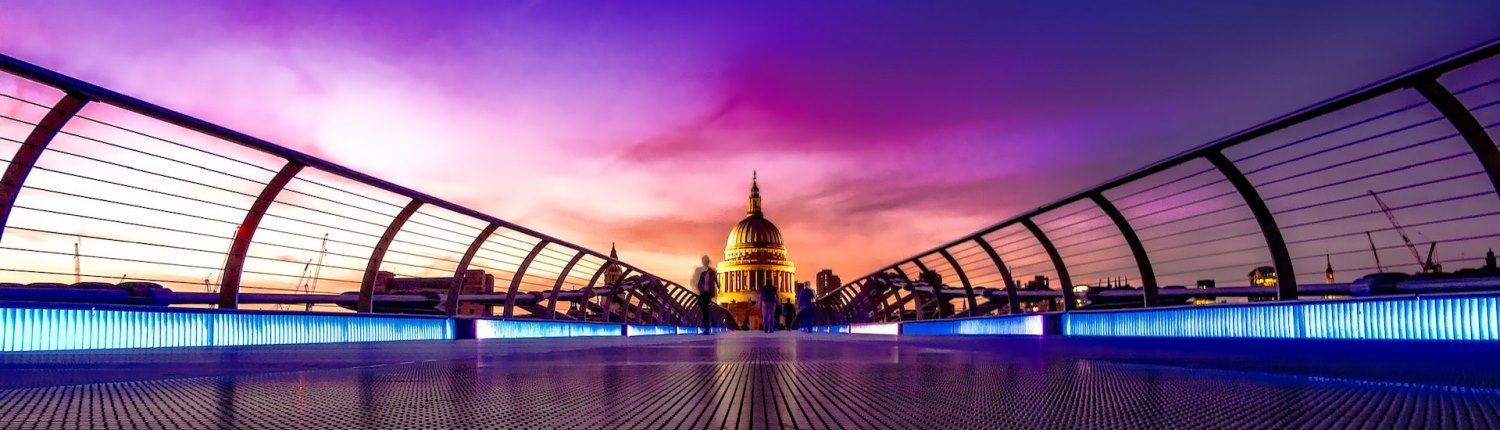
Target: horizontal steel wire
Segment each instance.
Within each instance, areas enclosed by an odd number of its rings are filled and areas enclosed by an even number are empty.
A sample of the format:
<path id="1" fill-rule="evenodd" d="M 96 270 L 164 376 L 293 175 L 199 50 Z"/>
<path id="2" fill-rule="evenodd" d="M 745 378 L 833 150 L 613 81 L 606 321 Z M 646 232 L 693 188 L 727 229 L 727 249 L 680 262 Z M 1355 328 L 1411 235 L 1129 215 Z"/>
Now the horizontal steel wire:
<path id="1" fill-rule="evenodd" d="M 1181 244 L 1152 250 L 1152 252 L 1159 252 L 1172 250 L 1210 243 L 1259 235 L 1263 233 L 1259 230 L 1225 237 L 1217 237 L 1200 241 Z M 1320 223 L 1336 221 L 1339 219 L 1325 219 L 1291 226 L 1283 227 L 1283 231 L 1291 228 L 1304 227 Z M 1408 208 L 1421 206 L 1425 204 L 1417 204 L 1391 208 L 1393 213 Z M 1311 241 L 1327 239 L 1325 238 L 1317 238 L 1313 239 L 1301 240 L 1286 242 L 1290 244 L 1303 243 Z M 1329 237 L 1326 238 L 1356 235 L 1363 232 L 1354 233 Z M 1384 229 L 1372 230 L 1372 232 L 1391 230 L 1394 228 L 1382 228 Z M 1431 224 L 1429 223 L 1406 225 L 1408 227 Z M 1358 215 L 1376 215 L 1375 211 Z M 1471 199 L 1474 195 L 1462 197 Z M 1480 195 L 1486 195 L 1490 193 L 1481 193 Z"/>
<path id="2" fill-rule="evenodd" d="M 120 149 L 134 153 L 199 169 L 205 171 L 236 179 L 238 179 L 264 186 L 264 182 L 235 174 L 218 170 L 197 164 L 129 147 L 90 136 L 85 135 L 64 130 L 59 130 L 59 134 L 78 138 L 82 140 Z"/>
<path id="3" fill-rule="evenodd" d="M 1394 168 L 1319 185 L 1301 190 L 1288 192 L 1264 198 L 1264 200 L 1269 201 L 1346 184 L 1377 177 L 1400 172 L 1441 162 L 1464 157 L 1473 157 L 1472 151 L 1467 151 L 1419 162 L 1406 164 Z"/>
<path id="4" fill-rule="evenodd" d="M 1410 262 L 1401 263 L 1382 264 L 1381 267 L 1387 269 L 1406 267 L 1410 266 L 1419 269 L 1423 266 L 1422 265 Z M 1465 257 L 1448 260 L 1445 261 L 1451 263 L 1483 260 L 1485 257 Z M 1354 272 L 1374 270 L 1379 268 L 1372 266 L 1367 266 L 1363 267 L 1349 268 L 1342 270 Z M 1299 276 L 1315 276 L 1324 274 L 1324 272 L 1308 272 L 1296 274 Z"/>
<path id="5" fill-rule="evenodd" d="M 103 144 L 202 169 L 208 171 L 252 182 L 264 186 L 262 182 L 167 157 L 149 153 L 91 137 L 60 130 L 61 133 L 81 138 Z M 186 145 L 112 124 L 80 116 L 98 123 L 151 138 L 177 146 L 203 153 L 212 155 L 270 172 L 274 170 L 243 161 L 219 155 Z M 384 225 L 353 217 L 288 202 L 276 201 L 278 203 L 355 222 L 384 228 Z M 320 196 L 296 190 L 288 190 L 294 193 L 335 204 L 360 210 L 385 217 L 393 218 L 394 214 L 387 214 Z M 243 193 L 237 192 L 166 175 L 156 174 L 155 175 L 219 189 L 225 191 L 234 192 L 251 198 L 258 197 Z M 409 232 L 412 234 L 461 245 L 465 245 L 463 243 L 418 232 Z M 465 234 L 458 232 L 417 222 L 412 223 L 460 235 Z M 143 170 L 131 168 L 120 164 L 89 158 L 95 161 L 106 163 L 147 173 L 152 173 Z M 339 189 L 307 179 L 307 182 L 323 186 L 335 190 Z M 379 202 L 381 201 L 357 194 L 349 193 Z M 67 152 L 50 148 L 49 151 Z M 293 219 L 293 221 L 308 222 Z M 82 157 L 76 154 L 67 154 Z"/>
<path id="6" fill-rule="evenodd" d="M 75 274 L 70 272 L 68 273 L 26 269 L 0 267 L 0 271 L 22 273 L 66 276 L 71 277 L 76 275 L 82 277 L 88 278 L 111 279 L 121 279 L 122 276 L 90 274 L 84 273 Z M 196 287 L 205 285 L 202 281 L 186 281 L 170 280 L 128 276 L 123 276 L 125 281 L 140 282 L 148 282 L 160 284 L 178 284 L 191 285 Z M 268 287 L 260 287 L 241 285 L 242 289 L 247 288 L 271 290 L 302 292 L 299 290 L 293 290 Z"/>
<path id="7" fill-rule="evenodd" d="M 221 250 L 213 250 L 132 240 L 101 236 L 60 232 L 19 226 L 9 227 L 24 231 L 63 236 L 68 236 L 136 245 L 195 252 L 221 256 L 226 253 Z M 300 262 L 289 261 L 276 258 L 248 255 L 247 258 L 265 261 L 293 263 L 300 264 Z M 334 269 L 359 272 L 363 272 L 364 268 L 350 268 L 332 264 L 324 263 L 322 267 Z M 341 255 L 331 253 L 329 255 Z"/>
<path id="8" fill-rule="evenodd" d="M 1187 270 L 1169 273 L 1159 274 L 1157 276 L 1158 278 L 1205 272 L 1213 272 L 1238 268 L 1243 268 L 1247 265 L 1243 262 L 1240 263 L 1214 267 L 1202 268 L 1192 268 L 1191 270 Z"/>
<path id="9" fill-rule="evenodd" d="M 99 259 L 105 260 L 158 265 L 181 268 L 198 269 L 215 271 L 224 269 L 220 267 L 216 267 L 133 258 L 119 257 L 91 254 L 35 249 L 16 247 L 0 246 L 0 250 L 18 251 L 53 255 L 74 256 L 81 258 Z M 279 273 L 248 270 L 241 270 L 241 273 L 283 277 L 296 278 L 302 278 L 303 276 Z M 359 284 L 361 282 L 335 278 L 316 278 L 316 280 Z M 306 278 L 310 281 L 315 278 Z"/>
<path id="10" fill-rule="evenodd" d="M 1031 241 L 1035 241 L 1037 240 L 1035 236 L 1028 234 L 1026 236 L 1013 241 L 998 245 L 991 243 L 993 249 L 999 250 L 1003 250 L 1008 249 L 1012 245 L 1030 240 Z M 1030 234 L 1029 230 L 1019 230 L 1025 232 Z M 1032 244 L 1034 245 L 1027 245 L 1027 247 L 1036 246 L 1040 245 Z"/>
<path id="11" fill-rule="evenodd" d="M 1432 200 L 1388 208 L 1393 213 L 1407 209 L 1479 197 L 1493 195 L 1495 191 L 1484 191 Z M 1295 224 L 1290 224 L 1281 229 L 1285 230 L 1297 228 L 1318 224 L 1355 218 L 1359 217 L 1376 215 L 1378 212 L 1371 211 L 1341 215 L 1329 218 Z"/>
<path id="12" fill-rule="evenodd" d="M 991 234 L 1000 232 L 1006 227 L 1002 227 L 1002 229 L 985 234 L 968 236 L 967 239 L 979 239 L 991 244 L 998 241 L 1018 235 L 1026 233 L 1030 231 L 1023 229 L 1014 229 L 1008 233 L 992 237 L 985 237 Z M 1014 225 L 1014 224 L 1005 226 L 1008 227 Z"/>
<path id="13" fill-rule="evenodd" d="M 78 233 L 70 233 L 20 226 L 7 226 L 10 228 L 27 231 L 65 236 L 72 236 L 146 246 L 202 252 L 218 255 L 225 255 L 225 251 L 214 251 L 157 243 L 82 234 Z M 86 217 L 91 219 L 179 233 L 190 234 L 222 240 L 228 240 L 228 238 L 200 233 L 163 227 L 98 218 Z M 257 241 L 255 243 L 279 248 L 318 253 L 360 260 L 368 260 L 368 257 L 364 257 L 328 251 L 324 251 L 281 244 Z M 364 269 L 349 268 L 325 263 L 324 266 L 344 270 L 363 272 Z M 397 260 L 384 260 L 394 264 L 420 268 L 424 266 L 403 263 Z M 284 261 L 276 259 L 251 255 L 246 257 L 270 261 Z M 60 213 L 64 215 L 81 216 L 76 214 Z M 36 209 L 21 207 L 32 211 Z"/>
<path id="14" fill-rule="evenodd" d="M 1240 201 L 1232 205 L 1205 211 L 1182 217 L 1174 218 L 1150 225 L 1134 228 L 1138 235 L 1143 231 L 1161 227 L 1176 223 L 1195 219 L 1211 215 L 1246 207 L 1244 201 Z M 1149 239 L 1145 235 L 1141 235 L 1142 241 Z M 1229 193 L 1218 197 L 1222 197 L 1238 193 Z M 1170 236 L 1156 236 L 1151 238 L 1168 237 Z M 1200 230 L 1203 228 L 1195 228 L 1195 230 Z M 1182 234 L 1180 232 L 1170 234 Z"/>
<path id="15" fill-rule="evenodd" d="M 122 202 L 96 197 L 32 186 L 24 186 L 24 188 L 48 192 L 95 201 L 160 212 L 237 226 L 240 223 L 184 213 Z M 246 209 L 161 191 L 89 177 L 38 166 L 36 169 L 110 184 L 191 201 L 242 211 Z M 373 235 L 270 213 L 263 216 L 291 221 L 374 238 L 378 236 Z M 317 236 L 263 227 L 257 229 L 313 239 L 324 239 Z M 331 242 L 366 248 L 373 248 L 369 245 L 330 239 L 326 239 Z M 402 240 L 393 240 L 393 242 L 417 245 L 445 252 L 449 250 L 424 245 Z M 433 257 L 390 249 L 389 252 L 424 258 Z M 202 233 L 192 232 L 212 237 L 221 237 Z M 88 217 L 106 222 L 110 220 Z M 422 267 L 410 264 L 402 264 L 407 266 Z M 457 263 L 455 260 L 439 260 Z M 29 208 L 35 210 L 44 210 L 37 208 Z"/>
<path id="16" fill-rule="evenodd" d="M 1438 184 L 1470 177 L 1484 175 L 1484 171 L 1474 171 L 1474 172 L 1459 174 L 1442 178 L 1406 185 L 1376 191 L 1376 194 L 1381 194 L 1418 188 L 1425 186 Z M 1296 207 L 1281 210 L 1274 213 L 1278 215 L 1284 214 L 1360 199 L 1368 198 L 1369 193 L 1355 193 L 1355 194 L 1344 197 Z"/>
<path id="17" fill-rule="evenodd" d="M 1169 181 L 1164 183 L 1155 185 L 1149 188 L 1123 196 L 1109 199 L 1117 205 L 1122 212 L 1126 211 L 1158 201 L 1215 184 L 1223 182 L 1222 178 L 1207 184 L 1203 184 L 1181 191 L 1152 198 L 1145 201 L 1132 204 L 1126 204 L 1129 198 L 1147 191 L 1153 190 L 1178 183 L 1217 170 L 1214 166 L 1200 170 Z"/>
<path id="18" fill-rule="evenodd" d="M 1110 228 L 1116 228 L 1118 234 L 1118 226 L 1112 222 L 1108 222 L 1098 226 L 1057 237 L 1051 239 L 1054 244 L 1062 243 L 1062 241 L 1076 237 L 1080 235 L 1094 232 Z M 1055 245 L 1055 249 L 1061 250 L 1091 243 L 1104 239 L 1118 237 L 1110 233 L 1106 235 L 1097 237 L 1074 243 L 1067 243 L 1059 245 Z"/>
<path id="19" fill-rule="evenodd" d="M 258 197 L 257 196 L 242 192 L 199 182 L 145 170 L 130 166 L 75 153 L 60 149 L 50 148 L 45 151 L 48 153 L 58 153 L 117 167 L 154 176 L 199 186 L 215 190 L 246 197 L 253 199 Z"/>
<path id="20" fill-rule="evenodd" d="M 52 107 L 44 104 L 17 96 L 3 93 L 0 93 L 0 97 L 1 97 L 17 101 L 27 105 L 31 105 L 32 106 L 50 110 Z"/>
<path id="21" fill-rule="evenodd" d="M 1438 244 L 1448 243 L 1465 242 L 1500 237 L 1500 232 L 1485 234 L 1435 239 L 1419 242 L 1414 242 L 1413 245 L 1440 243 Z M 1365 254 L 1370 252 L 1370 247 L 1357 247 L 1336 251 L 1327 251 L 1321 254 L 1316 253 L 1312 254 L 1292 256 L 1292 260 L 1310 260 L 1322 257 L 1336 255 Z M 1377 250 L 1389 250 L 1408 249 L 1404 241 L 1403 243 L 1376 247 Z"/>
<path id="22" fill-rule="evenodd" d="M 1018 260 L 1014 262 L 1007 261 L 1007 264 L 1014 275 L 1017 269 L 1035 266 L 1041 264 L 1050 264 L 1054 262 L 1049 259 L 1041 259 L 1033 262 L 1023 262 L 1026 260 Z"/>
<path id="23" fill-rule="evenodd" d="M 1105 262 L 1129 258 L 1133 258 L 1134 254 L 1128 252 L 1116 256 L 1093 259 L 1087 260 L 1089 261 L 1068 263 L 1067 267 L 1069 268 L 1070 274 L 1076 268 L 1086 266 L 1093 265 Z M 1130 266 L 1125 266 L 1125 268 L 1131 268 L 1135 267 L 1133 260 Z M 1065 256 L 1064 261 L 1069 260 Z M 1112 248 L 1106 248 L 1105 250 L 1114 249 Z"/>
<path id="24" fill-rule="evenodd" d="M 1431 105 L 1425 100 L 1403 106 L 1399 108 L 1379 114 L 1306 137 L 1263 150 L 1234 160 L 1237 163 L 1260 157 L 1269 153 L 1315 140 L 1336 133 L 1347 130 L 1401 113 L 1418 107 Z"/>
<path id="25" fill-rule="evenodd" d="M 10 268 L 0 267 L 0 271 L 22 273 L 67 276 L 69 277 L 76 276 L 87 278 L 114 279 L 118 279 L 122 278 L 121 276 L 67 273 L 15 268 Z M 167 280 L 125 276 L 124 279 L 128 281 L 149 282 L 161 284 L 182 284 L 198 286 L 202 286 L 204 283 L 197 281 L 185 281 Z"/>
<path id="26" fill-rule="evenodd" d="M 13 207 L 42 212 L 100 221 L 179 233 L 188 234 L 218 239 L 229 240 L 230 238 L 223 236 L 199 232 L 111 219 L 19 205 Z M 238 223 L 148 207 L 119 203 L 132 207 L 184 216 L 202 220 L 218 222 L 230 225 L 238 225 Z M 33 187 L 23 187 L 25 188 L 51 192 L 104 202 L 117 203 L 109 200 Z M 279 244 L 257 240 L 254 243 L 291 249 L 319 252 L 311 249 Z M 258 229 L 266 231 L 298 236 L 313 239 L 319 239 L 318 237 L 263 227 Z M 331 239 L 325 239 L 330 242 L 366 248 L 371 248 L 370 246 Z M 366 260 L 369 258 L 328 252 L 328 254 Z M 390 250 L 389 252 L 419 257 L 425 256 Z M 418 265 L 396 262 L 404 266 L 423 267 Z"/>
<path id="27" fill-rule="evenodd" d="M 1465 221 L 1482 218 L 1500 215 L 1500 212 L 1486 212 L 1476 214 L 1408 224 L 1403 225 L 1404 228 L 1409 228 L 1440 224 L 1452 222 Z M 1396 229 L 1393 227 L 1385 227 L 1372 230 L 1330 235 L 1286 242 L 1288 245 L 1314 242 L 1337 238 L 1350 237 L 1368 233 L 1391 231 Z"/>
<path id="28" fill-rule="evenodd" d="M 1236 163 L 1258 157 L 1262 155 L 1329 135 L 1407 111 L 1421 106 L 1430 105 L 1428 101 L 1424 100 L 1400 107 L 1396 109 L 1365 118 L 1343 126 L 1271 148 L 1234 160 Z M 1460 89 L 1451 93 L 1456 96 L 1499 82 L 1500 80 L 1492 80 Z"/>
<path id="29" fill-rule="evenodd" d="M 1257 184 L 1257 187 L 1264 187 L 1291 180 L 1329 171 L 1336 168 L 1348 166 L 1373 159 L 1417 148 L 1423 146 L 1458 137 L 1457 132 L 1440 137 L 1426 140 L 1396 148 L 1324 166 L 1320 166 L 1315 169 L 1268 181 Z M 1492 127 L 1497 124 L 1490 124 L 1485 127 Z"/>

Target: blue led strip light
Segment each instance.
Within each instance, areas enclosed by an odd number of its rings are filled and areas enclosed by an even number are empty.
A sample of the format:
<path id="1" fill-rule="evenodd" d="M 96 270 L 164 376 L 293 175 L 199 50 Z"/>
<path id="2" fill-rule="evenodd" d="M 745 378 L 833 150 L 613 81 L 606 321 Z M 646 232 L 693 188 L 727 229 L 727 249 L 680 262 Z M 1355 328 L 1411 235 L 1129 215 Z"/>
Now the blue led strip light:
<path id="1" fill-rule="evenodd" d="M 1017 315 L 943 320 L 913 321 L 901 323 L 901 334 L 907 335 L 1044 335 L 1044 324 L 1042 315 Z"/>
<path id="2" fill-rule="evenodd" d="M 678 328 L 673 326 L 657 325 L 627 325 L 625 330 L 626 336 L 644 336 L 667 335 L 674 335 L 679 333 Z"/>
<path id="3" fill-rule="evenodd" d="M 826 326 L 820 326 L 812 327 L 812 332 L 823 333 L 849 333 L 850 326 L 846 325 L 830 325 Z"/>
<path id="4" fill-rule="evenodd" d="M 1206 306 L 1124 311 L 1076 312 L 1063 315 L 1064 333 L 1073 336 L 1199 337 L 1415 340 L 1461 340 L 1465 341 L 1500 340 L 1500 328 L 1497 324 L 1497 306 L 1500 302 L 1500 294 L 1482 294 L 1413 296 L 1385 298 Z"/>
<path id="5" fill-rule="evenodd" d="M 0 307 L 0 351 L 28 351 L 288 344 L 453 339 L 453 331 L 450 321 L 440 318 L 381 316 L 341 314 L 241 311 L 94 306 L 24 307 Z"/>
<path id="6" fill-rule="evenodd" d="M 531 338 L 620 336 L 624 335 L 624 329 L 621 324 L 611 323 L 601 323 L 554 321 L 533 321 L 489 319 L 475 320 L 475 335 L 477 339 Z"/>

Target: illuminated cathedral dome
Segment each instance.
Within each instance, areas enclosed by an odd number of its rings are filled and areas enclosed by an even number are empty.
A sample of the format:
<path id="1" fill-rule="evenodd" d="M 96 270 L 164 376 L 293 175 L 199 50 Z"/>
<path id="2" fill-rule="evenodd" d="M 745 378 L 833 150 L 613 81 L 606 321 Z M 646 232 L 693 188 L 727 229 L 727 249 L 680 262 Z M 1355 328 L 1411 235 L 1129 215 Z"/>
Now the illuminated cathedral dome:
<path id="1" fill-rule="evenodd" d="M 753 177 L 750 197 L 745 217 L 732 228 L 726 241 L 725 258 L 718 265 L 721 293 L 718 301 L 725 303 L 732 301 L 745 302 L 758 299 L 759 286 L 770 284 L 776 287 L 779 295 L 788 297 L 792 294 L 795 281 L 795 268 L 793 263 L 787 260 L 787 252 L 781 232 L 770 220 L 766 219 L 762 210 L 757 178 Z"/>
<path id="2" fill-rule="evenodd" d="M 739 248 L 750 248 L 765 247 L 784 248 L 782 236 L 778 228 L 769 220 L 759 213 L 749 214 L 730 231 L 726 245 L 726 251 Z"/>

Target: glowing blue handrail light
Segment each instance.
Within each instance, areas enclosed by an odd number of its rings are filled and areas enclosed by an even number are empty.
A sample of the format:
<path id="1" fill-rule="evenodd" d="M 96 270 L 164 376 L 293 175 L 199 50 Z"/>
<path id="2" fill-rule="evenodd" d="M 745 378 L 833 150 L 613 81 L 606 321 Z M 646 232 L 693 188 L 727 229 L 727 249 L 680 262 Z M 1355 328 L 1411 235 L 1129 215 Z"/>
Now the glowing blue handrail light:
<path id="1" fill-rule="evenodd" d="M 0 351 L 30 351 L 290 344 L 452 339 L 454 330 L 450 321 L 443 318 L 320 313 L 156 308 L 144 308 L 125 306 L 79 306 L 0 305 Z"/>
<path id="2" fill-rule="evenodd" d="M 679 333 L 679 329 L 673 326 L 657 325 L 625 325 L 625 336 L 645 336 L 668 335 L 674 335 Z"/>
<path id="3" fill-rule="evenodd" d="M 937 320 L 911 321 L 901 323 L 901 334 L 906 335 L 1030 335 L 1039 336 L 1044 334 L 1044 316 L 1037 314 L 1030 315 L 1020 315 Z"/>
<path id="4" fill-rule="evenodd" d="M 487 319 L 479 319 L 475 321 L 475 338 L 480 339 L 548 338 L 553 337 L 579 337 L 622 336 L 625 332 L 622 324 L 612 323 L 577 322 L 567 321 L 542 321 Z"/>
<path id="5" fill-rule="evenodd" d="M 1500 293 L 1479 294 L 1411 296 L 1319 301 L 1305 301 L 1183 307 L 1119 311 L 1073 312 L 1063 315 L 1064 334 L 1072 336 L 1200 337 L 1413 340 L 1500 341 L 1500 328 L 1497 324 L 1497 306 L 1500 302 Z"/>

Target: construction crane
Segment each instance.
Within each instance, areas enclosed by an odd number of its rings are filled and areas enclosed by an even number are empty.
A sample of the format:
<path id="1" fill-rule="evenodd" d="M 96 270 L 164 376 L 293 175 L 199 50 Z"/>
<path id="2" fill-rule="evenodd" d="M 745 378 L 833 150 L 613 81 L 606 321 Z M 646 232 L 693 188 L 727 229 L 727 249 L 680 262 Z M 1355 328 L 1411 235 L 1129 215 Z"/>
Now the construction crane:
<path id="1" fill-rule="evenodd" d="M 306 292 L 307 290 L 307 279 L 309 268 L 313 260 L 311 258 L 305 263 L 294 289 L 295 291 Z"/>
<path id="2" fill-rule="evenodd" d="M 1367 231 L 1366 234 L 1369 241 L 1371 251 L 1374 257 L 1377 273 L 1384 273 L 1380 260 L 1377 247 L 1375 246 L 1371 232 Z"/>
<path id="3" fill-rule="evenodd" d="M 1429 263 L 1424 262 L 1417 248 L 1412 242 L 1400 224 L 1387 204 L 1372 190 L 1368 192 L 1374 199 L 1379 206 L 1381 210 L 1391 223 L 1395 231 L 1399 234 L 1405 245 L 1408 249 L 1422 272 L 1431 272 Z M 1435 249 L 1435 241 L 1433 245 Z"/>
<path id="4" fill-rule="evenodd" d="M 311 281 L 309 292 L 317 291 L 317 285 L 320 279 L 321 269 L 328 250 L 328 246 L 329 234 L 326 232 L 321 244 L 319 253 Z"/>
<path id="5" fill-rule="evenodd" d="M 81 259 L 80 255 L 81 241 L 81 236 L 75 236 L 76 238 L 74 249 L 75 277 L 75 283 L 81 283 Z"/>

